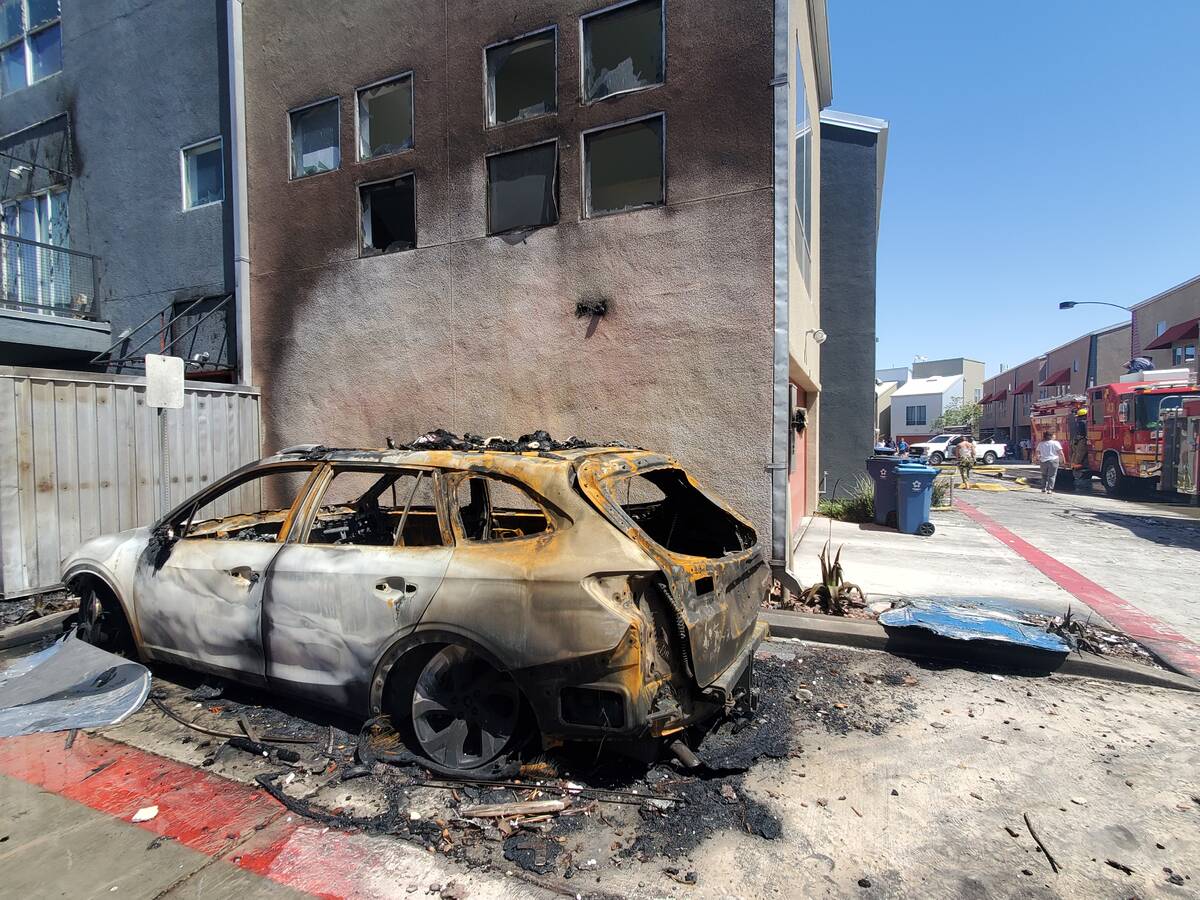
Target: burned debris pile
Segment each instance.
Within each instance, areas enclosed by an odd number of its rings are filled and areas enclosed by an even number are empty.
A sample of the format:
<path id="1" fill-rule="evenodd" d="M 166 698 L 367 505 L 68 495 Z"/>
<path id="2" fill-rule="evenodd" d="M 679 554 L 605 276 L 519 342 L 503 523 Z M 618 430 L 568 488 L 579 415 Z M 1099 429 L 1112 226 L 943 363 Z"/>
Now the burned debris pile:
<path id="1" fill-rule="evenodd" d="M 419 436 L 408 444 L 395 445 L 394 449 L 419 450 L 493 451 L 508 452 L 547 452 L 598 447 L 613 447 L 637 449 L 622 441 L 592 441 L 573 436 L 564 441 L 556 440 L 545 430 L 538 430 L 515 439 L 498 436 L 485 437 L 469 433 L 459 436 L 440 427 Z"/>

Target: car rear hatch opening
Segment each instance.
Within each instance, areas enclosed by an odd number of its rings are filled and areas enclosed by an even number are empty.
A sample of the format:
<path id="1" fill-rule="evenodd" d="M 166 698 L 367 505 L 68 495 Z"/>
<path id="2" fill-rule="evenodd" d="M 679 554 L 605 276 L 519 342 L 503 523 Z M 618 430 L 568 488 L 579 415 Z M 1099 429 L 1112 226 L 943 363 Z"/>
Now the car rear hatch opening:
<path id="1" fill-rule="evenodd" d="M 741 656 L 753 634 L 758 611 L 769 585 L 769 573 L 751 525 L 705 491 L 682 469 L 664 458 L 635 457 L 631 460 L 587 459 L 578 466 L 579 484 L 587 497 L 611 522 L 639 544 L 663 571 L 672 602 L 686 629 L 695 681 L 702 688 L 713 684 Z"/>

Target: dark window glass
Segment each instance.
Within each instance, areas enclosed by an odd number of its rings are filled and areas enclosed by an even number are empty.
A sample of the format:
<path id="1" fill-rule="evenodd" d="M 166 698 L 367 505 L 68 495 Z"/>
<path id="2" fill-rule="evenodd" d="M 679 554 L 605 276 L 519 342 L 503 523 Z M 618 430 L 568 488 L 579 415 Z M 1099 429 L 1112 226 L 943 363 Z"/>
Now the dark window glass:
<path id="1" fill-rule="evenodd" d="M 364 186 L 360 190 L 362 218 L 362 254 L 367 255 L 413 249 L 416 245 L 415 177 L 410 174 L 391 181 Z"/>
<path id="2" fill-rule="evenodd" d="M 359 135 L 359 159 L 367 159 L 394 153 L 414 146 L 412 110 L 413 106 L 412 76 L 405 76 L 384 84 L 358 91 Z"/>
<path id="3" fill-rule="evenodd" d="M 340 165 L 338 100 L 330 100 L 290 114 L 291 123 L 292 177 L 296 178 L 337 169 Z"/>
<path id="4" fill-rule="evenodd" d="M 555 33 L 551 30 L 487 49 L 488 86 L 488 123 L 495 125 L 555 112 L 557 108 L 556 99 L 556 60 Z"/>
<path id="5" fill-rule="evenodd" d="M 663 118 L 656 117 L 585 135 L 587 194 L 587 210 L 589 214 L 602 214 L 661 204 L 665 201 L 663 161 Z"/>
<path id="6" fill-rule="evenodd" d="M 516 229 L 552 225 L 558 222 L 557 183 L 557 143 L 548 143 L 542 145 L 488 157 L 488 199 L 489 233 L 495 234 Z"/>
<path id="7" fill-rule="evenodd" d="M 664 59 L 661 0 L 643 0 L 583 19 L 584 69 L 584 95 L 586 100 L 597 100 L 610 95 L 662 83 L 664 78 Z"/>

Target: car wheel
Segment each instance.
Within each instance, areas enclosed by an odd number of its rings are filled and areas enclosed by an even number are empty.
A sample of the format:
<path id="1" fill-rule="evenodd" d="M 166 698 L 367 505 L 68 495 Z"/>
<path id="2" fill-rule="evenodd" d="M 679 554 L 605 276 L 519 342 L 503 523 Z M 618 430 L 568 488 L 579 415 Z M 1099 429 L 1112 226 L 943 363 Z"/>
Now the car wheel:
<path id="1" fill-rule="evenodd" d="M 944 462 L 944 457 L 942 453 L 938 452 L 935 452 L 930 455 L 930 463 L 934 465 L 940 465 Z"/>
<path id="2" fill-rule="evenodd" d="M 1120 472 L 1118 465 L 1113 457 L 1109 457 L 1103 462 L 1101 477 L 1106 493 L 1113 496 L 1121 496 L 1125 494 L 1127 489 L 1127 479 Z"/>
<path id="3" fill-rule="evenodd" d="M 411 735 L 414 743 L 413 750 L 443 768 L 467 772 L 486 766 L 505 754 L 517 735 L 521 719 L 521 698 L 519 688 L 510 675 L 498 671 L 479 655 L 461 646 L 447 645 L 433 653 L 416 676 L 411 692 Z"/>
<path id="4" fill-rule="evenodd" d="M 104 595 L 89 584 L 81 593 L 76 634 L 78 638 L 99 648 L 123 657 L 136 658 L 136 649 L 131 630 L 123 612 L 115 599 Z"/>
<path id="5" fill-rule="evenodd" d="M 997 455 L 992 451 L 987 451 L 984 456 L 984 463 L 989 466 L 995 464 L 997 460 Z"/>

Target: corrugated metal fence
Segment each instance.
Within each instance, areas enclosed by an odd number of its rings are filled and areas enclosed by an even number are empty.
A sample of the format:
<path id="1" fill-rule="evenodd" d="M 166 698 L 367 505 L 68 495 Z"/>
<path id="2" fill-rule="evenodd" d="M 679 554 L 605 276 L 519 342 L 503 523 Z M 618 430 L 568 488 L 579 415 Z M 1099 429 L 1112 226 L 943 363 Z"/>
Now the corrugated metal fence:
<path id="1" fill-rule="evenodd" d="M 62 560 L 90 537 L 151 523 L 166 512 L 166 503 L 175 504 L 235 468 L 260 456 L 259 392 L 255 388 L 187 381 L 183 409 L 159 410 L 145 406 L 145 377 L 59 371 L 0 366 L 0 597 L 13 597 L 57 586 Z M 163 482 L 164 458 L 167 471 L 166 491 Z"/>

